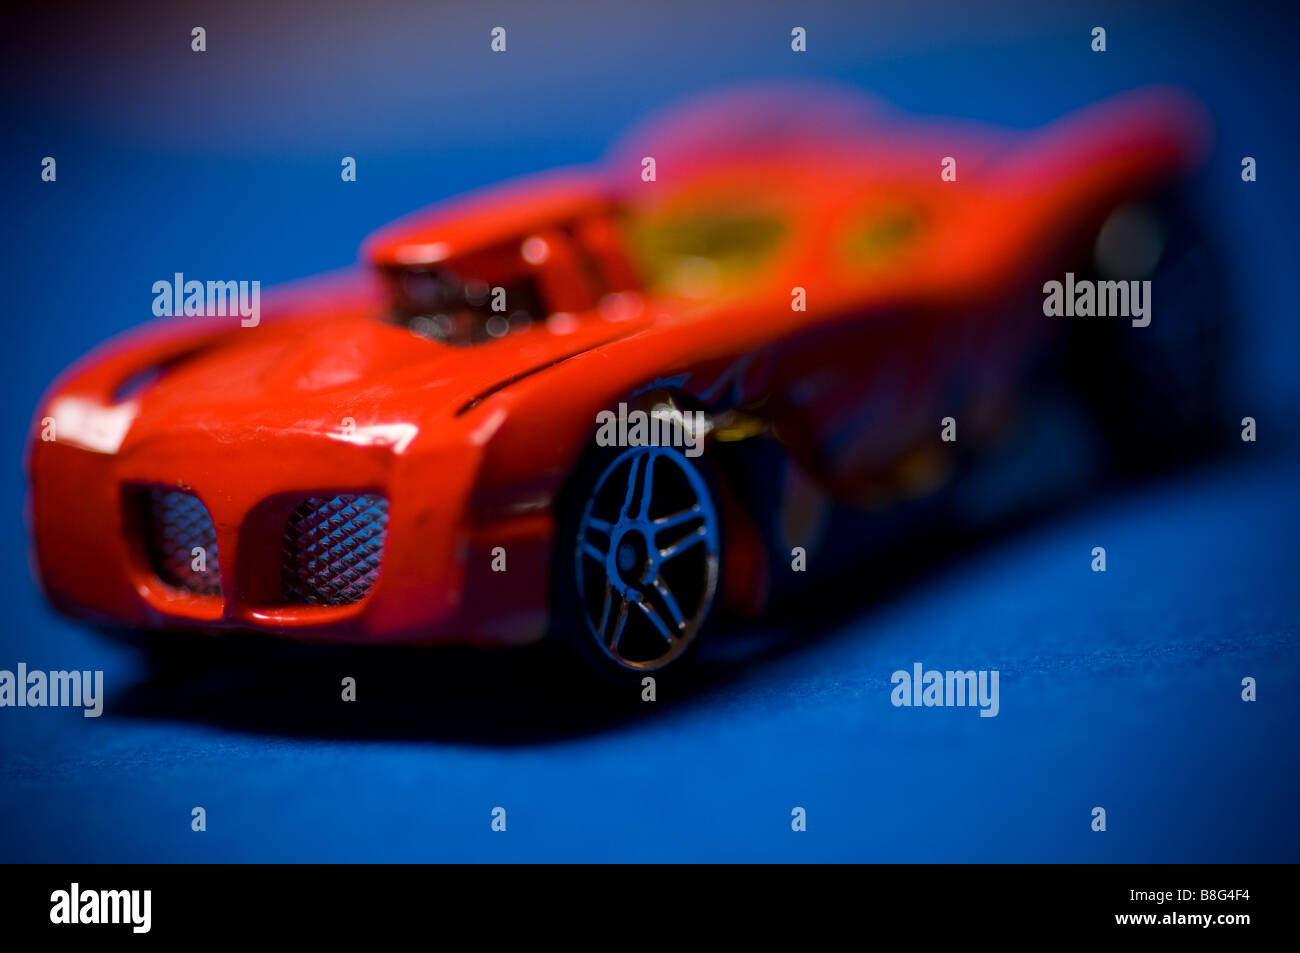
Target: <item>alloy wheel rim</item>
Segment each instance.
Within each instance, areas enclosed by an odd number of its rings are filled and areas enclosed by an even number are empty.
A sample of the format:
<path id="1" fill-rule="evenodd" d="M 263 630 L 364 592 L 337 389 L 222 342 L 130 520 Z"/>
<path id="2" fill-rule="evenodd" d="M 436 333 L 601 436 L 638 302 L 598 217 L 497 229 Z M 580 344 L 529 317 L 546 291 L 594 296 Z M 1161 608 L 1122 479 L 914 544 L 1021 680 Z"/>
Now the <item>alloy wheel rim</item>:
<path id="1" fill-rule="evenodd" d="M 622 667 L 639 670 L 659 669 L 679 656 L 695 638 L 711 607 L 717 588 L 720 540 L 717 515 L 707 484 L 698 470 L 679 452 L 661 445 L 630 448 L 614 459 L 599 476 L 585 507 L 577 530 L 576 579 L 587 631 L 605 655 Z"/>

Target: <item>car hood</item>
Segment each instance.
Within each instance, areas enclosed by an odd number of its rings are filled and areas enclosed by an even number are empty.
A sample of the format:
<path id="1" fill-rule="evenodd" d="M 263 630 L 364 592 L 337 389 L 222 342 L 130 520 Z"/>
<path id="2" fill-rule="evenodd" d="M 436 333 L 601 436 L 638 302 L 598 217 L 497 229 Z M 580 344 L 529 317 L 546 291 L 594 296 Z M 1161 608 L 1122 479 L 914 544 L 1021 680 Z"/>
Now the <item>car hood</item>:
<path id="1" fill-rule="evenodd" d="M 510 337 L 470 348 L 457 348 L 429 340 L 374 318 L 318 321 L 291 321 L 232 331 L 166 363 L 156 377 L 127 399 L 133 406 L 132 423 L 121 447 L 125 453 L 138 444 L 179 431 L 204 431 L 218 443 L 234 443 L 251 433 L 335 436 L 357 430 L 392 434 L 413 433 L 472 410 L 478 403 L 516 381 L 635 330 L 627 326 L 615 328 L 597 318 L 567 335 L 553 335 L 540 326 Z"/>

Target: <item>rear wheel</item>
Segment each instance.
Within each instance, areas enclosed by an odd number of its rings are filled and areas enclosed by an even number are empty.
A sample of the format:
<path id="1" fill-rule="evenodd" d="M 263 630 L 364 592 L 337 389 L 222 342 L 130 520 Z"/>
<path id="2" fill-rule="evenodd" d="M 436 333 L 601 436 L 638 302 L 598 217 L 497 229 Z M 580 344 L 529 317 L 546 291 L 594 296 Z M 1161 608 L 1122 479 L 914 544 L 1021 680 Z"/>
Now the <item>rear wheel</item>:
<path id="1" fill-rule="evenodd" d="M 1102 321 L 1076 320 L 1069 343 L 1072 363 L 1069 374 L 1089 397 L 1112 444 L 1124 462 L 1141 470 L 1209 450 L 1222 440 L 1225 376 L 1230 361 L 1228 331 L 1231 320 L 1217 250 L 1188 208 L 1176 195 L 1155 202 L 1123 206 L 1109 214 L 1095 238 L 1091 269 L 1078 269 L 1094 280 L 1150 280 L 1155 302 L 1148 327 L 1133 327 L 1124 319 Z"/>

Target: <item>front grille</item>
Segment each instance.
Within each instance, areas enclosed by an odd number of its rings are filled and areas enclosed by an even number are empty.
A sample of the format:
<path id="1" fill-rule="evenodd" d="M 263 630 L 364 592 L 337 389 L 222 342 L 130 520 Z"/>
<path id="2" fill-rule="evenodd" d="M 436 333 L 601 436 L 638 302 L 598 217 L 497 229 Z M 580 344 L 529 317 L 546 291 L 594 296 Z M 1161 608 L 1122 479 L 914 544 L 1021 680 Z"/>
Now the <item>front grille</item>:
<path id="1" fill-rule="evenodd" d="M 219 565 L 216 535 L 212 519 L 204 504 L 194 494 L 162 487 L 152 487 L 140 491 L 144 543 L 152 570 L 166 584 L 195 594 L 216 595 L 220 593 Z"/>
<path id="2" fill-rule="evenodd" d="M 289 603 L 338 606 L 357 602 L 369 592 L 379 572 L 388 523 L 388 502 L 383 496 L 342 494 L 331 497 L 318 497 L 305 500 L 297 506 L 287 521 L 282 539 L 281 580 L 284 598 Z"/>

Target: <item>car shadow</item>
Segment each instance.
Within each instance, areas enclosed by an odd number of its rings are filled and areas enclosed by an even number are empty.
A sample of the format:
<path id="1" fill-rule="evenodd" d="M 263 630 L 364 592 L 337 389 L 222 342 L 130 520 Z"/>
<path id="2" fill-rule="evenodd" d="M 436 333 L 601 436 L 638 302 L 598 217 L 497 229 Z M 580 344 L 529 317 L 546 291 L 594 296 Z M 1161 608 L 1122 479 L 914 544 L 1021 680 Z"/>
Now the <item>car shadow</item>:
<path id="1" fill-rule="evenodd" d="M 170 635 L 171 644 L 147 643 L 145 676 L 109 702 L 112 715 L 203 723 L 245 733 L 309 739 L 418 740 L 506 746 L 541 744 L 611 731 L 634 721 L 700 705 L 733 683 L 817 641 L 924 581 L 944 563 L 956 560 L 977 543 L 949 538 L 944 546 L 891 555 L 888 572 L 870 569 L 871 586 L 853 586 L 851 596 L 831 577 L 800 594 L 801 611 L 779 608 L 754 622 L 732 621 L 708 634 L 686 663 L 657 674 L 655 704 L 644 702 L 638 679 L 606 686 L 554 638 L 530 647 L 478 650 L 456 647 L 430 648 L 301 645 L 242 635 L 213 639 Z M 354 679 L 355 701 L 343 700 L 345 678 Z"/>
<path id="2" fill-rule="evenodd" d="M 702 705 L 759 670 L 849 629 L 852 623 L 913 592 L 982 550 L 1106 502 L 1133 485 L 1132 481 L 1107 490 L 1036 508 L 978 530 L 932 532 L 890 550 L 889 557 L 828 575 L 754 622 L 733 622 L 708 635 L 682 663 L 657 675 L 655 704 L 644 702 L 636 679 L 617 689 L 601 684 L 553 638 L 531 647 L 499 649 L 316 646 L 239 636 L 216 639 L 171 636 L 150 646 L 146 675 L 110 702 L 109 712 L 121 716 L 202 723 L 244 733 L 313 739 L 436 741 L 491 746 L 537 745 L 609 732 L 645 719 Z M 345 678 L 355 679 L 355 701 L 343 700 Z"/>

